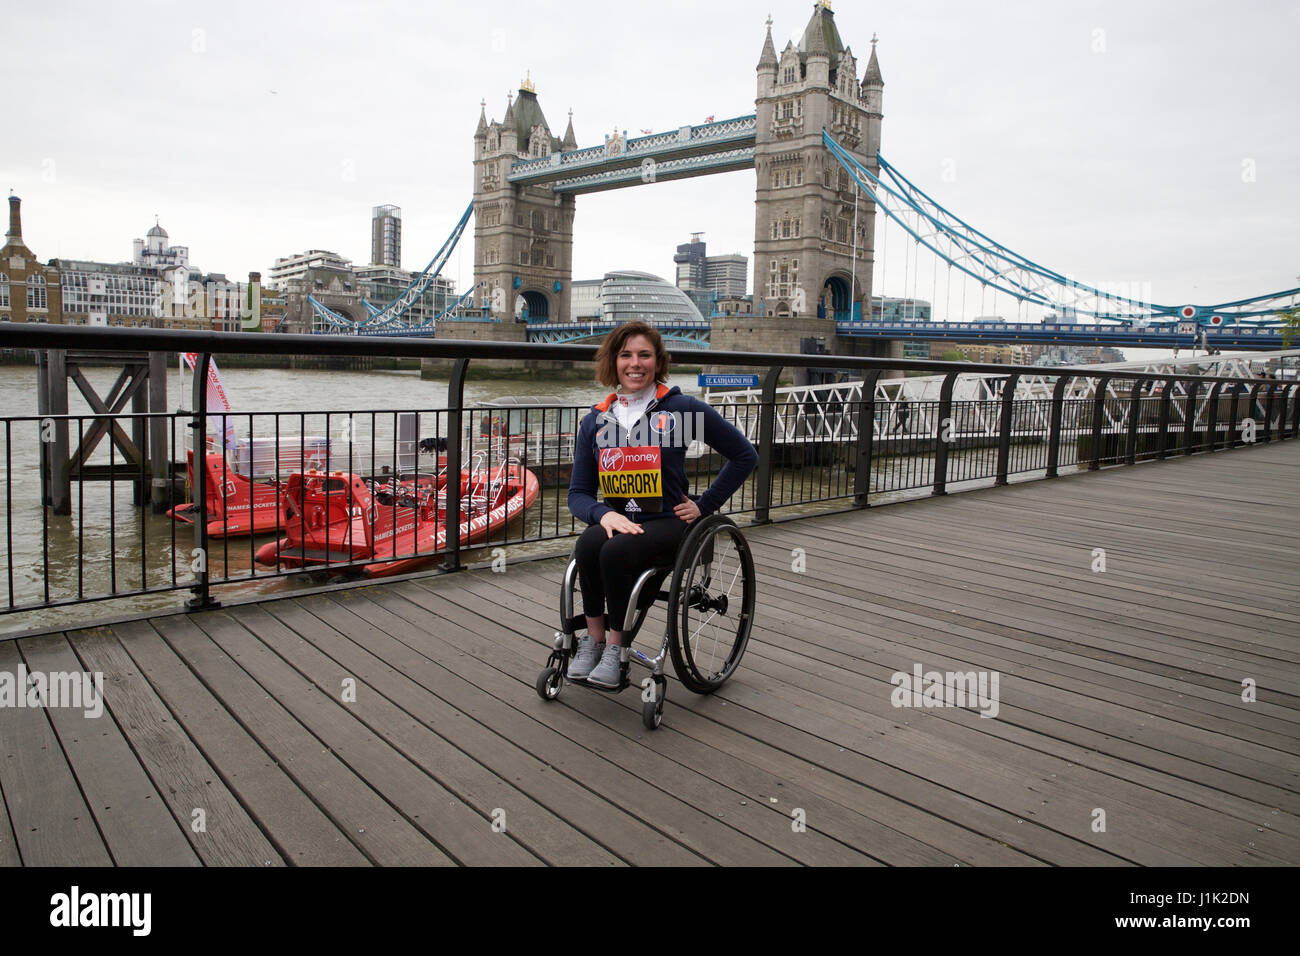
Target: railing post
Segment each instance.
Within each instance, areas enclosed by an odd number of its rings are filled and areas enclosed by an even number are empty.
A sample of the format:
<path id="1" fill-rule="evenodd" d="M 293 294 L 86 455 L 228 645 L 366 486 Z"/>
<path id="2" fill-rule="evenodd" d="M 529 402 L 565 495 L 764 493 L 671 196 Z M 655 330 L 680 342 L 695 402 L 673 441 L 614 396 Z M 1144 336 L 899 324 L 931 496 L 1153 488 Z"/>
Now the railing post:
<path id="1" fill-rule="evenodd" d="M 1300 385 L 1292 387 L 1293 402 L 1292 411 L 1292 425 L 1291 432 L 1293 438 L 1300 437 Z"/>
<path id="2" fill-rule="evenodd" d="M 952 396 L 958 372 L 948 372 L 941 386 L 939 406 L 936 417 L 936 423 L 933 495 L 945 495 L 949 449 L 952 438 Z"/>
<path id="3" fill-rule="evenodd" d="M 1048 457 L 1045 478 L 1054 478 L 1058 476 L 1058 468 L 1065 392 L 1072 378 L 1071 376 L 1060 376 L 1054 385 L 1050 412 Z"/>
<path id="4" fill-rule="evenodd" d="M 1193 451 L 1192 445 L 1196 412 L 1196 397 L 1199 391 L 1200 382 L 1196 379 L 1192 379 L 1188 382 L 1185 399 L 1185 417 L 1183 441 L 1183 456 L 1190 456 Z"/>
<path id="5" fill-rule="evenodd" d="M 37 405 L 38 415 L 43 419 L 49 416 L 50 389 L 48 384 L 49 374 L 48 364 L 49 350 L 34 350 L 37 372 Z M 40 442 L 39 449 L 42 505 L 48 508 L 52 502 L 52 459 L 49 442 Z"/>
<path id="6" fill-rule="evenodd" d="M 1274 412 L 1276 385 L 1271 382 L 1267 387 L 1267 397 L 1265 407 L 1265 419 L 1263 431 L 1263 441 L 1266 443 L 1271 443 L 1272 437 L 1272 425 Z"/>
<path id="7" fill-rule="evenodd" d="M 1216 451 L 1217 445 L 1217 415 L 1219 399 L 1222 383 L 1217 381 L 1212 387 L 1208 400 L 1207 409 L 1206 437 L 1203 446 L 1210 452 Z"/>
<path id="8" fill-rule="evenodd" d="M 760 417 L 755 516 L 752 524 L 765 524 L 770 522 L 770 508 L 772 493 L 772 464 L 775 423 L 775 394 L 782 366 L 772 366 L 764 378 L 760 403 Z"/>
<path id="9" fill-rule="evenodd" d="M 1279 382 L 1278 389 L 1280 404 L 1277 413 L 1278 429 L 1278 441 L 1284 441 L 1288 439 L 1288 416 L 1291 387 L 1285 383 Z"/>
<path id="10" fill-rule="evenodd" d="M 1171 416 L 1172 394 L 1175 379 L 1165 379 L 1162 392 L 1159 416 L 1159 427 L 1160 431 L 1157 454 L 1158 459 L 1163 459 L 1167 456 L 1168 440 L 1168 429 Z"/>
<path id="11" fill-rule="evenodd" d="M 869 507 L 868 497 L 871 489 L 871 474 L 874 444 L 874 426 L 875 422 L 874 407 L 874 391 L 881 373 L 881 369 L 869 369 L 864 376 L 857 424 L 858 446 L 854 477 L 854 506 L 860 508 Z"/>
<path id="12" fill-rule="evenodd" d="M 50 389 L 49 412 L 54 421 L 53 442 L 49 447 L 51 466 L 50 501 L 54 515 L 71 515 L 72 509 L 70 464 L 67 375 L 66 349 L 52 349 L 47 351 L 47 382 Z"/>
<path id="13" fill-rule="evenodd" d="M 1251 389 L 1248 407 L 1248 418 L 1255 422 L 1255 440 L 1258 440 L 1258 422 L 1256 419 L 1256 410 L 1259 406 L 1259 393 L 1262 387 L 1262 383 L 1257 382 Z"/>
<path id="14" fill-rule="evenodd" d="M 1127 426 L 1125 463 L 1133 466 L 1136 462 L 1138 436 L 1138 429 L 1140 422 L 1141 412 L 1143 383 L 1135 380 L 1131 388 Z"/>
<path id="15" fill-rule="evenodd" d="M 469 358 L 459 358 L 454 361 L 448 388 L 447 427 L 447 507 L 445 515 L 445 535 L 447 554 L 442 567 L 447 573 L 461 570 L 460 559 L 460 484 L 463 456 L 462 440 L 463 436 L 464 387 Z"/>
<path id="16" fill-rule="evenodd" d="M 1013 373 L 1004 380 L 1001 402 L 998 444 L 997 471 L 995 479 L 995 486 L 1002 486 L 1008 484 L 1010 443 L 1013 417 L 1013 400 L 1020 373 Z"/>
<path id="17" fill-rule="evenodd" d="M 1231 449 L 1236 447 L 1237 441 L 1236 433 L 1237 429 L 1239 400 L 1244 388 L 1241 383 L 1235 382 L 1229 384 L 1231 390 L 1232 398 L 1230 405 L 1230 412 L 1229 425 L 1226 437 L 1225 448 Z"/>
<path id="18" fill-rule="evenodd" d="M 172 505 L 173 486 L 167 437 L 167 420 L 163 415 L 167 407 L 167 366 L 165 353 L 156 351 L 148 353 L 149 367 L 148 393 L 150 448 L 151 500 L 153 514 L 165 513 Z"/>
<path id="19" fill-rule="evenodd" d="M 193 400 L 195 411 L 190 426 L 192 430 L 192 459 L 195 550 L 192 554 L 191 568 L 196 575 L 196 583 L 191 589 L 194 596 L 184 605 L 189 612 L 219 607 L 220 603 L 210 596 L 209 546 L 206 477 L 207 431 L 207 382 L 212 356 L 205 352 L 197 356 L 192 378 Z"/>
<path id="20" fill-rule="evenodd" d="M 1101 453 L 1101 439 L 1105 408 L 1106 389 L 1110 380 L 1110 376 L 1103 375 L 1098 378 L 1094 387 L 1094 402 L 1090 449 L 1089 471 L 1094 471 L 1100 469 Z"/>

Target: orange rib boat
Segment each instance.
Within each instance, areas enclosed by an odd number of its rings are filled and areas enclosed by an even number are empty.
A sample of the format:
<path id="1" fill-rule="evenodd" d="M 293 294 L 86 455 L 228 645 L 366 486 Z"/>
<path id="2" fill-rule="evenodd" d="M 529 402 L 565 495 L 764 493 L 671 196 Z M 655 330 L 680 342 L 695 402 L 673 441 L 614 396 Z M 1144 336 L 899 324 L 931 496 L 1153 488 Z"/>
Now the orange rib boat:
<path id="1" fill-rule="evenodd" d="M 279 490 L 274 482 L 253 481 L 233 470 L 221 453 L 207 452 L 205 464 L 205 497 L 207 508 L 209 537 L 217 538 L 270 533 L 286 527 L 288 515 Z M 190 524 L 194 523 L 198 510 L 195 503 L 188 502 L 171 508 L 167 513 L 173 519 Z M 187 469 L 190 485 L 194 487 L 193 452 L 187 453 Z"/>
<path id="2" fill-rule="evenodd" d="M 254 556 L 259 564 L 270 566 L 305 568 L 364 561 L 363 576 L 376 578 L 415 570 L 438 559 L 447 547 L 447 484 L 444 471 L 422 482 L 374 482 L 350 473 L 293 473 L 282 492 L 288 516 L 283 525 L 287 537 L 261 547 Z M 540 484 L 534 473 L 515 462 L 506 462 L 492 469 L 462 469 L 458 490 L 460 498 L 459 540 L 461 548 L 482 541 L 525 512 L 537 497 Z"/>

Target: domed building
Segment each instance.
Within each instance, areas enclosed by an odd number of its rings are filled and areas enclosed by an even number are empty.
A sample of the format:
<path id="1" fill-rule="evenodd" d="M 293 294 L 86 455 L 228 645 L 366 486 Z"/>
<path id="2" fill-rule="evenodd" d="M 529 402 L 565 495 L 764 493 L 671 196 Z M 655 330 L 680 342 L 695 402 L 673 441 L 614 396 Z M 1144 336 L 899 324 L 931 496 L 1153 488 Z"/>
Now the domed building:
<path id="1" fill-rule="evenodd" d="M 601 285 L 600 300 L 602 318 L 619 323 L 638 321 L 656 324 L 684 321 L 704 321 L 702 314 L 687 294 L 668 281 L 648 273 L 627 270 L 606 273 Z"/>
<path id="2" fill-rule="evenodd" d="M 154 226 L 149 229 L 144 240 L 136 239 L 133 243 L 133 265 L 162 270 L 189 266 L 188 246 L 169 246 L 169 234 L 156 220 Z"/>

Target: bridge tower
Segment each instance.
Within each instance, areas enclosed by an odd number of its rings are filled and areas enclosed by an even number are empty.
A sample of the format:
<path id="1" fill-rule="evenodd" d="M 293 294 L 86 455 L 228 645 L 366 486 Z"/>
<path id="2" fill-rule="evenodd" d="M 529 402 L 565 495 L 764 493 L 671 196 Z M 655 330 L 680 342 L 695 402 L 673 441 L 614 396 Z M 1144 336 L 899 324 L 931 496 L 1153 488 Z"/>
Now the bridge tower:
<path id="1" fill-rule="evenodd" d="M 872 52 L 861 81 L 857 76 L 858 63 L 850 47 L 843 44 L 828 0 L 818 0 L 798 46 L 789 42 L 778 57 L 772 39 L 770 17 L 757 71 L 755 167 L 757 176 L 754 271 L 755 310 L 768 316 L 849 320 L 860 303 L 861 318 L 869 318 L 874 244 L 874 202 L 858 197 L 855 216 L 856 187 L 822 143 L 823 127 L 873 173 L 878 173 L 883 83 L 872 37 Z"/>
<path id="2" fill-rule="evenodd" d="M 555 193 L 549 185 L 515 186 L 508 181 L 511 163 L 519 159 L 544 157 L 577 147 L 571 115 L 564 139 L 553 136 L 530 79 L 523 80 L 515 99 L 509 99 L 503 122 L 487 121 L 484 103 L 474 138 L 475 280 L 480 285 L 477 302 L 507 322 L 526 314 L 531 320 L 568 319 L 571 314 L 571 284 L 574 195 Z"/>

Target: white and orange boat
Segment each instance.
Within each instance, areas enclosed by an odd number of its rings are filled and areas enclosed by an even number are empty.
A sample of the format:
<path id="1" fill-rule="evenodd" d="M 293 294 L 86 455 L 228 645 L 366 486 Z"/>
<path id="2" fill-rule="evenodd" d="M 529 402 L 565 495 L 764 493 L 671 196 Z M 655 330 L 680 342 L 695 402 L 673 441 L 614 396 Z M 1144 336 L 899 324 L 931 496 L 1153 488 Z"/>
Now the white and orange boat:
<path id="1" fill-rule="evenodd" d="M 268 566 L 307 568 L 366 561 L 362 574 L 368 577 L 381 577 L 418 569 L 438 559 L 448 546 L 446 469 L 420 482 L 404 481 L 376 482 L 348 472 L 308 472 L 291 474 L 282 492 L 287 518 L 283 525 L 287 536 L 256 551 L 256 562 Z M 482 541 L 524 513 L 537 497 L 540 485 L 534 473 L 512 460 L 489 469 L 476 465 L 462 471 L 456 492 L 460 497 L 459 542 L 462 548 Z"/>
<path id="2" fill-rule="evenodd" d="M 286 527 L 288 518 L 279 489 L 274 482 L 256 481 L 232 469 L 223 453 L 208 451 L 205 462 L 205 493 L 208 535 L 215 538 L 271 533 Z M 174 507 L 167 512 L 175 520 L 193 524 L 198 513 L 197 505 L 191 501 Z M 194 486 L 193 451 L 187 451 L 187 473 L 190 486 Z"/>

